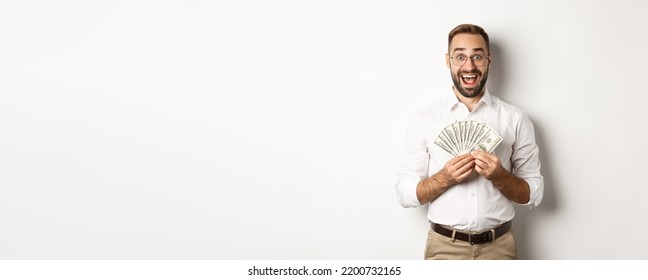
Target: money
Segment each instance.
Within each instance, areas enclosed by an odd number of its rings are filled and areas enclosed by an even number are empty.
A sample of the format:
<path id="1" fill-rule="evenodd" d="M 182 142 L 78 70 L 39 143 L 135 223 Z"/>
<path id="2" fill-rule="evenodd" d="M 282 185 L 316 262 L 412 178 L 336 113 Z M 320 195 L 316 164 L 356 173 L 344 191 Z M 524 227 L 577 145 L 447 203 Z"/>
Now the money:
<path id="1" fill-rule="evenodd" d="M 501 143 L 502 139 L 495 130 L 490 127 L 485 123 L 472 120 L 463 120 L 459 121 L 456 121 L 443 129 L 435 140 L 435 144 L 454 156 L 458 156 L 475 150 L 485 151 L 490 153 Z"/>

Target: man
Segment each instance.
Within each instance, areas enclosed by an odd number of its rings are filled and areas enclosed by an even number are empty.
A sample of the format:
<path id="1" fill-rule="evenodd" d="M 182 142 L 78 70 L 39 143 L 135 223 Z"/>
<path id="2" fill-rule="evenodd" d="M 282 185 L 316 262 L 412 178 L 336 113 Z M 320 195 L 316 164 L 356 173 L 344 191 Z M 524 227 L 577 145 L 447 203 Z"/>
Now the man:
<path id="1" fill-rule="evenodd" d="M 488 35 L 480 26 L 463 24 L 456 27 L 449 33 L 446 60 L 454 85 L 446 97 L 411 117 L 407 130 L 403 151 L 403 161 L 398 173 L 397 195 L 399 203 L 404 207 L 417 207 L 429 204 L 427 216 L 431 223 L 425 251 L 425 259 L 517 259 L 515 240 L 511 229 L 511 221 L 515 215 L 514 204 L 525 205 L 532 209 L 541 202 L 544 189 L 533 126 L 524 112 L 490 94 L 485 86 L 488 76 L 491 60 Z M 503 141 L 491 152 L 476 150 L 454 157 L 434 142 L 445 127 L 458 120 L 472 120 L 483 123 L 497 132 Z"/>

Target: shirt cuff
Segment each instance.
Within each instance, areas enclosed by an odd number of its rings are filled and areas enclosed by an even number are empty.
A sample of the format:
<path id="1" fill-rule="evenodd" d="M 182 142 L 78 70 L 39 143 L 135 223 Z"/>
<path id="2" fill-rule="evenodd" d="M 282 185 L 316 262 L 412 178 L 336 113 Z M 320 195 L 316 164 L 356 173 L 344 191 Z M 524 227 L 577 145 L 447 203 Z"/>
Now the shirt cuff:
<path id="1" fill-rule="evenodd" d="M 406 208 L 411 208 L 418 207 L 422 205 L 419 201 L 416 192 L 417 187 L 420 180 L 400 180 L 397 186 L 397 194 L 398 200 L 401 205 Z"/>
<path id="2" fill-rule="evenodd" d="M 542 178 L 525 179 L 525 181 L 528 183 L 530 191 L 530 197 L 529 201 L 525 204 L 521 204 L 524 206 L 527 206 L 530 210 L 538 206 L 541 202 L 543 198 L 543 195 L 544 183 Z"/>

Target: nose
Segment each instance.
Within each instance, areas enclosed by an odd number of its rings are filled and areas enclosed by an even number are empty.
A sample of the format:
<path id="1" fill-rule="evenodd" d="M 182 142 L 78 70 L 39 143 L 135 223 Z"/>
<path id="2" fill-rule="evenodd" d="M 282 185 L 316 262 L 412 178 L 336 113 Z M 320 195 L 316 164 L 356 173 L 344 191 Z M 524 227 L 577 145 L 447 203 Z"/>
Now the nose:
<path id="1" fill-rule="evenodd" d="M 464 69 L 470 70 L 475 69 L 477 68 L 472 59 L 473 58 L 468 58 L 464 65 L 463 64 Z"/>

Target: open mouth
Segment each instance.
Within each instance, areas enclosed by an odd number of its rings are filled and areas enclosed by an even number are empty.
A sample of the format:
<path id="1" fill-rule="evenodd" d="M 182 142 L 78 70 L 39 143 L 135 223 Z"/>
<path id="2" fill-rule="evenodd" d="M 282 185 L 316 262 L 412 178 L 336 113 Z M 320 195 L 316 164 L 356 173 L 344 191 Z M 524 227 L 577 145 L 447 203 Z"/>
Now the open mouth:
<path id="1" fill-rule="evenodd" d="M 472 87 L 476 86 L 479 76 L 478 74 L 472 73 L 468 73 L 464 74 L 461 74 L 460 76 L 462 81 L 466 87 Z"/>

